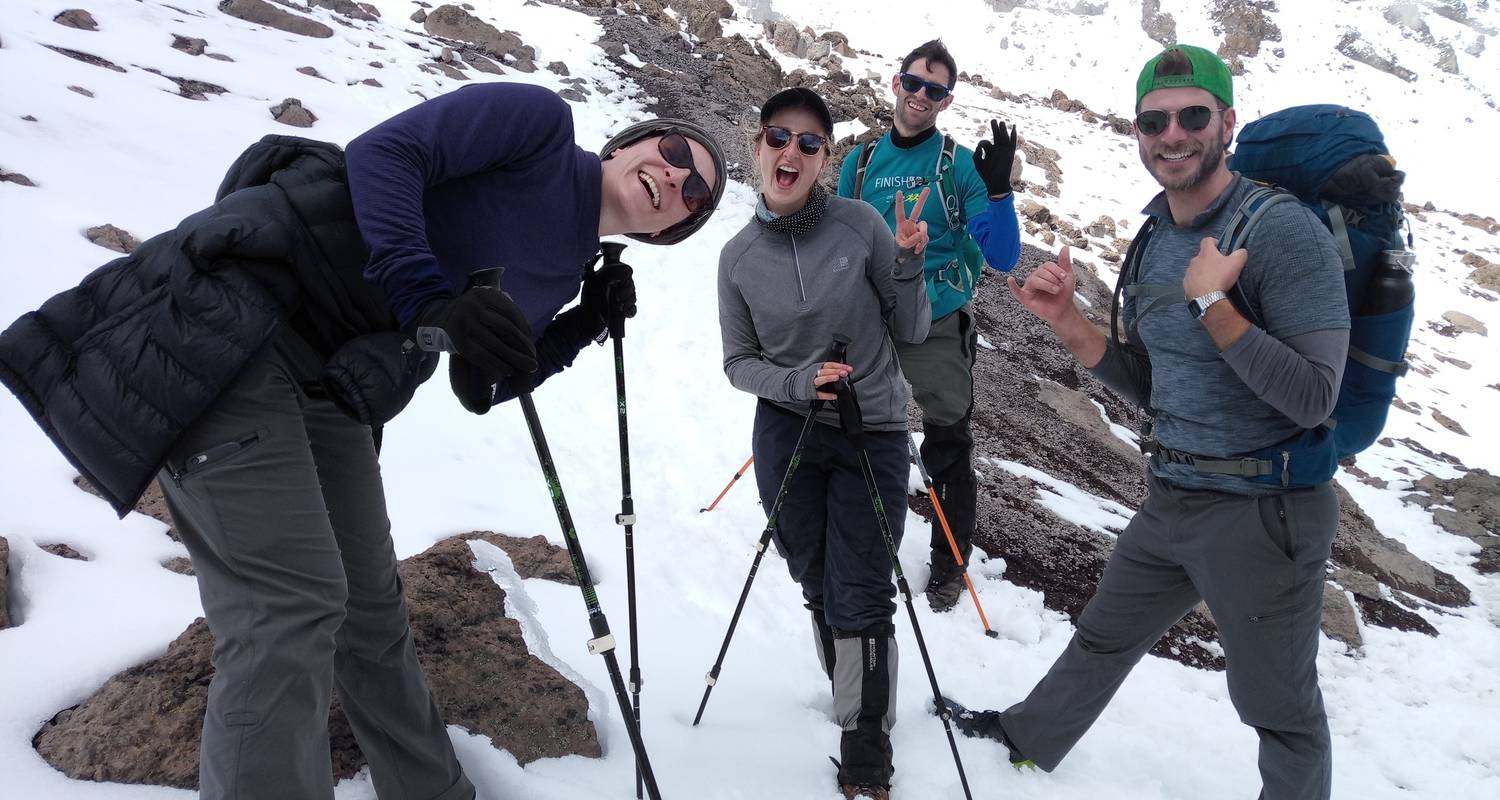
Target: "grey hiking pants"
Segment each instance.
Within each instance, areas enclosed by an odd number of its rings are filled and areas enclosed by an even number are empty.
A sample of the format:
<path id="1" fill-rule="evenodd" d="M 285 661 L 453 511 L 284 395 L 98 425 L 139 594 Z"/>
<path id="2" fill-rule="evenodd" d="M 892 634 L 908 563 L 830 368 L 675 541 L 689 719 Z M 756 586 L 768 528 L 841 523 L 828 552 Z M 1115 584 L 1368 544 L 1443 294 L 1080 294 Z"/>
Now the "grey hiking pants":
<path id="1" fill-rule="evenodd" d="M 922 412 L 923 441 L 919 454 L 933 482 L 958 547 L 967 556 L 971 548 L 976 517 L 977 485 L 972 464 L 974 442 L 971 427 L 973 403 L 973 370 L 976 354 L 977 328 L 968 304 L 933 322 L 927 337 L 922 343 L 896 343 L 901 370 L 912 386 L 913 398 Z M 934 569 L 954 564 L 945 533 L 935 515 L 931 523 L 930 544 Z"/>
<path id="2" fill-rule="evenodd" d="M 1079 618 L 1077 631 L 1060 657 L 1026 699 L 1003 712 L 1000 723 L 1015 749 L 1047 772 L 1055 768 L 1100 715 L 1131 669 L 1161 636 L 1202 599 L 1213 613 L 1225 652 L 1229 695 L 1241 720 L 1257 731 L 1263 800 L 1325 800 L 1331 792 L 1331 742 L 1316 670 L 1325 568 L 1338 522 L 1338 499 L 1330 484 L 1260 498 L 1177 488 L 1151 476 L 1146 501 L 1118 539 L 1095 594 Z"/>
<path id="3" fill-rule="evenodd" d="M 331 693 L 336 683 L 358 744 L 370 763 L 374 788 L 382 800 L 461 800 L 474 797 L 474 788 L 464 776 L 416 657 L 387 518 L 378 461 L 369 429 L 344 416 L 331 401 L 303 389 L 317 374 L 319 359 L 303 340 L 284 332 L 255 357 L 217 404 L 178 441 L 160 478 L 168 506 L 194 566 L 207 621 L 214 636 L 213 666 L 200 753 L 201 798 L 327 800 L 334 797 L 327 722 Z"/>

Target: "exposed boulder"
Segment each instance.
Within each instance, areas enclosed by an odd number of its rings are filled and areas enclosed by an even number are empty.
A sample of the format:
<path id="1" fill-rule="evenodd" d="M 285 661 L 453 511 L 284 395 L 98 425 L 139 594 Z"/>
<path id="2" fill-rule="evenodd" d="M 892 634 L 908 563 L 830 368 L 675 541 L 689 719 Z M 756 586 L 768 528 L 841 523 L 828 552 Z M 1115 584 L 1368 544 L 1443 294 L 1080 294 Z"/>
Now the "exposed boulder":
<path id="1" fill-rule="evenodd" d="M 478 71 L 490 74 L 504 74 L 504 70 L 496 63 L 475 50 L 465 49 L 460 52 L 461 59 Z"/>
<path id="2" fill-rule="evenodd" d="M 1347 31 L 1336 46 L 1337 51 L 1354 61 L 1364 64 L 1408 82 L 1417 80 L 1417 74 L 1401 66 L 1395 61 L 1395 56 L 1387 51 L 1379 50 L 1369 43 L 1364 41 L 1356 30 Z"/>
<path id="3" fill-rule="evenodd" d="M 115 72 L 124 73 L 125 69 L 103 58 L 79 51 L 45 44 L 43 46 L 62 55 L 91 65 L 108 69 Z"/>
<path id="4" fill-rule="evenodd" d="M 1441 317 L 1461 333 L 1475 333 L 1481 336 L 1487 336 L 1487 326 L 1481 321 L 1467 314 L 1451 310 L 1443 313 Z"/>
<path id="5" fill-rule="evenodd" d="M 9 613 L 8 595 L 9 585 L 9 548 L 8 541 L 4 536 L 0 536 L 0 630 L 11 627 L 11 619 Z"/>
<path id="6" fill-rule="evenodd" d="M 514 33 L 500 30 L 457 6 L 449 4 L 440 6 L 429 13 L 423 23 L 425 30 L 431 35 L 474 45 L 493 57 L 523 72 L 533 72 L 536 68 L 534 63 L 536 56 L 534 49 L 524 44 L 520 37 Z"/>
<path id="7" fill-rule="evenodd" d="M 331 38 L 334 31 L 322 23 L 290 12 L 263 0 L 222 0 L 217 7 L 220 12 L 251 23 L 262 25 L 290 33 L 316 38 Z"/>
<path id="8" fill-rule="evenodd" d="M 90 227 L 84 232 L 84 236 L 92 243 L 110 250 L 128 254 L 140 245 L 140 241 L 126 231 L 111 224 L 107 224 Z"/>
<path id="9" fill-rule="evenodd" d="M 176 76 L 168 75 L 155 68 L 143 68 L 147 71 L 171 81 L 177 86 L 177 94 L 184 98 L 201 101 L 206 100 L 208 95 L 214 95 L 228 93 L 226 88 L 210 82 Z"/>
<path id="10" fill-rule="evenodd" d="M 316 115 L 302 105 L 300 100 L 296 98 L 286 98 L 283 102 L 269 109 L 274 121 L 291 126 L 305 128 L 313 126 L 317 119 Z"/>
<path id="11" fill-rule="evenodd" d="M 1177 38 L 1175 20 L 1170 13 L 1160 12 L 1161 0 L 1144 0 L 1142 7 L 1142 28 L 1148 37 L 1165 47 L 1177 43 Z"/>
<path id="12" fill-rule="evenodd" d="M 173 33 L 173 42 L 171 46 L 175 49 L 188 53 L 190 55 L 196 56 L 204 54 L 207 43 L 205 39 L 199 38 L 187 37 Z"/>
<path id="13" fill-rule="evenodd" d="M 722 21 L 734 18 L 734 10 L 727 0 L 667 0 L 666 5 L 678 13 L 686 32 L 701 42 L 707 42 L 722 38 L 723 34 Z"/>
<path id="14" fill-rule="evenodd" d="M 1223 41 L 1217 51 L 1229 66 L 1233 74 L 1243 74 L 1244 70 L 1242 59 L 1257 56 L 1263 43 L 1281 41 L 1281 32 L 1266 14 L 1277 9 L 1274 0 L 1215 0 L 1212 12 L 1215 32 L 1223 36 Z"/>
<path id="15" fill-rule="evenodd" d="M 579 755 L 598 757 L 602 752 L 583 691 L 528 651 L 518 622 L 505 616 L 505 592 L 485 573 L 475 568 L 476 557 L 467 538 L 450 538 L 400 564 L 417 650 L 445 721 L 488 736 L 494 745 L 510 752 L 523 765 L 539 758 Z M 58 713 L 36 736 L 33 743 L 46 761 L 74 779 L 197 788 L 199 739 L 210 679 L 212 636 L 201 618 L 188 627 L 161 657 L 118 674 L 82 704 Z M 352 777 L 364 764 L 337 698 L 330 715 L 330 739 L 335 773 L 338 778 Z M 510 538 L 481 534 L 476 536 L 504 547 Z"/>
<path id="16" fill-rule="evenodd" d="M 353 0 L 307 0 L 311 6 L 329 9 L 340 15 L 356 20 L 369 22 L 378 20 L 380 16 L 379 9 L 369 3 L 360 3 Z"/>
<path id="17" fill-rule="evenodd" d="M 1358 616 L 1344 591 L 1333 583 L 1325 583 L 1321 630 L 1331 638 L 1355 649 L 1362 647 L 1363 642 L 1358 623 Z"/>
<path id="18" fill-rule="evenodd" d="M 1446 73 L 1455 75 L 1460 74 L 1459 64 L 1455 50 L 1451 43 L 1443 42 L 1438 45 L 1438 57 L 1435 64 L 1439 69 Z"/>
<path id="19" fill-rule="evenodd" d="M 1448 430 L 1462 436 L 1470 436 L 1462 425 L 1436 408 L 1430 410 L 1433 419 Z"/>
<path id="20" fill-rule="evenodd" d="M 1480 287 L 1493 292 L 1500 292 L 1500 264 L 1493 263 L 1474 253 L 1465 253 L 1462 260 L 1463 264 L 1474 269 L 1469 276 L 1470 281 Z"/>
<path id="21" fill-rule="evenodd" d="M 70 560 L 88 561 L 91 560 L 67 543 L 49 543 L 37 545 L 40 549 L 53 555 Z"/>
<path id="22" fill-rule="evenodd" d="M 1335 482 L 1340 502 L 1341 518 L 1332 550 L 1333 562 L 1346 568 L 1362 572 L 1397 590 L 1437 605 L 1449 607 L 1462 607 L 1471 604 L 1470 590 L 1451 575 L 1435 568 L 1410 553 L 1404 545 L 1379 533 L 1374 524 L 1343 487 Z"/>
<path id="23" fill-rule="evenodd" d="M 68 9 L 54 16 L 53 21 L 66 27 L 89 31 L 98 31 L 97 22 L 89 11 L 81 9 Z"/>
<path id="24" fill-rule="evenodd" d="M 36 185 L 30 178 L 23 174 L 14 172 L 9 172 L 0 167 L 0 183 L 13 183 L 27 187 L 35 187 Z"/>

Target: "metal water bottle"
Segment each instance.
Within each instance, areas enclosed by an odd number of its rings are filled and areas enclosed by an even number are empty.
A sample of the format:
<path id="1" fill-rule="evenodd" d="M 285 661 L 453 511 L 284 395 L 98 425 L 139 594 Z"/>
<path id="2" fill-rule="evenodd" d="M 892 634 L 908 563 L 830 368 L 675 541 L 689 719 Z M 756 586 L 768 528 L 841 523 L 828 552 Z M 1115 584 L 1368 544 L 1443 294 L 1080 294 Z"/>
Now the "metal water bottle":
<path id="1" fill-rule="evenodd" d="M 1357 315 L 1362 316 L 1372 316 L 1392 312 L 1406 307 L 1414 298 L 1412 268 L 1415 262 L 1415 252 L 1404 249 L 1382 251 L 1381 259 L 1367 285 Z"/>

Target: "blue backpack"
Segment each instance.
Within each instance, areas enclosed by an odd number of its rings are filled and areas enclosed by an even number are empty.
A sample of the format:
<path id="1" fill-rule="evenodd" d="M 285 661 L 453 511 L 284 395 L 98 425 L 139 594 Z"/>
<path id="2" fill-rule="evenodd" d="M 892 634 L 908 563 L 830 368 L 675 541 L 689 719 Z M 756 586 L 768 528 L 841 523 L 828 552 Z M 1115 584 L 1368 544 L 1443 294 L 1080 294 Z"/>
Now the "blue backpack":
<path id="1" fill-rule="evenodd" d="M 1399 196 L 1404 174 L 1395 169 L 1379 129 L 1367 114 L 1333 104 L 1287 108 L 1252 122 L 1241 131 L 1228 167 L 1263 185 L 1252 191 L 1231 218 L 1219 245 L 1225 255 L 1243 246 L 1252 228 L 1267 208 L 1278 202 L 1299 201 L 1313 211 L 1335 237 L 1343 260 L 1346 295 L 1351 317 L 1350 345 L 1339 396 L 1328 420 L 1290 440 L 1234 459 L 1204 459 L 1155 447 L 1155 455 L 1202 471 L 1232 474 L 1284 487 L 1317 485 L 1331 479 L 1340 461 L 1367 448 L 1379 437 L 1395 394 L 1395 382 L 1409 370 L 1404 358 L 1414 318 L 1411 270 L 1414 258 Z M 1120 298 L 1140 292 L 1135 280 L 1144 241 L 1155 223 L 1150 219 L 1130 247 L 1115 295 L 1116 317 Z M 1251 323 L 1264 327 L 1236 285 L 1230 298 Z"/>

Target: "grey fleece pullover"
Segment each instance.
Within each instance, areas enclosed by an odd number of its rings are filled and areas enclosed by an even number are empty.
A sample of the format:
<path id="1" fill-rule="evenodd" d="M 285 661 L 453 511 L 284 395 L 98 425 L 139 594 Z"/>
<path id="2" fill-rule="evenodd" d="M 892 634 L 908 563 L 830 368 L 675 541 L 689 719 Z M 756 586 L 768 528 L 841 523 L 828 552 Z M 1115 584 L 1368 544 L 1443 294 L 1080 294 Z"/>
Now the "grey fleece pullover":
<path id="1" fill-rule="evenodd" d="M 923 276 L 924 257 L 895 246 L 894 237 L 879 213 L 867 203 L 830 195 L 824 216 L 812 230 L 801 236 L 772 232 L 753 219 L 721 250 L 718 278 L 718 299 L 725 372 L 733 386 L 803 415 L 814 396 L 813 377 L 827 357 L 835 333 L 851 338 L 849 362 L 866 430 L 905 430 L 908 390 L 891 341 L 922 342 L 930 326 L 930 304 Z M 817 420 L 836 426 L 837 414 L 825 409 Z"/>

